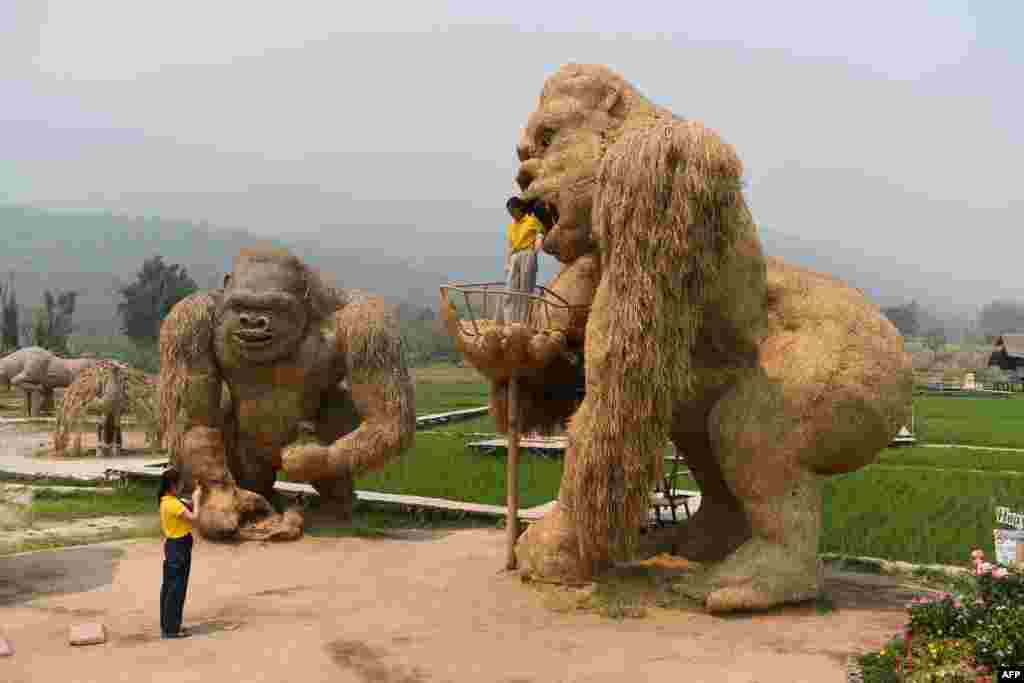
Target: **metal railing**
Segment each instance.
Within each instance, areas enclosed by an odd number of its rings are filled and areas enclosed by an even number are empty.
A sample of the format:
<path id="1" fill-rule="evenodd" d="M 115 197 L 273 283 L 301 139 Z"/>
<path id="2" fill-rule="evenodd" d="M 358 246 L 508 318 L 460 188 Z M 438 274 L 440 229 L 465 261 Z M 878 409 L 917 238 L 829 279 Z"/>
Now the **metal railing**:
<path id="1" fill-rule="evenodd" d="M 583 329 L 590 307 L 586 305 L 573 305 L 551 290 L 542 286 L 537 286 L 530 292 L 511 290 L 502 282 L 484 283 L 454 283 L 440 287 L 442 298 L 459 313 L 460 323 L 462 317 L 467 317 L 472 329 L 462 326 L 465 333 L 470 336 L 482 335 L 478 319 L 498 319 L 499 308 L 511 300 L 517 303 L 512 307 L 522 313 L 521 319 L 507 322 L 519 322 L 534 328 L 554 328 L 553 317 L 557 321 L 563 317 L 566 329 Z M 460 297 L 465 309 L 456 304 Z"/>

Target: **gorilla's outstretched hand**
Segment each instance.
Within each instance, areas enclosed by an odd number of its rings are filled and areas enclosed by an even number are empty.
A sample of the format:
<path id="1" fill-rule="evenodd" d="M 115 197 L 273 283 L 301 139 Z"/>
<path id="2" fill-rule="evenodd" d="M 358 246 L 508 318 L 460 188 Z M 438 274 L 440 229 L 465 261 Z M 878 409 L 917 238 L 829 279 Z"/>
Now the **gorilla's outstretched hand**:
<path id="1" fill-rule="evenodd" d="M 512 323 L 504 326 L 484 323 L 474 328 L 471 323 L 464 323 L 458 319 L 457 311 L 448 301 L 442 300 L 441 312 L 447 329 L 468 362 L 488 378 L 496 382 L 508 381 L 514 373 L 533 374 L 540 372 L 568 353 L 568 339 L 566 334 L 559 330 L 536 330 L 519 323 Z"/>
<path id="2" fill-rule="evenodd" d="M 239 487 L 233 483 L 212 485 L 203 483 L 199 508 L 198 527 L 204 537 L 217 540 L 229 539 L 236 535 L 243 524 L 259 520 L 277 514 L 272 506 L 262 495 Z"/>

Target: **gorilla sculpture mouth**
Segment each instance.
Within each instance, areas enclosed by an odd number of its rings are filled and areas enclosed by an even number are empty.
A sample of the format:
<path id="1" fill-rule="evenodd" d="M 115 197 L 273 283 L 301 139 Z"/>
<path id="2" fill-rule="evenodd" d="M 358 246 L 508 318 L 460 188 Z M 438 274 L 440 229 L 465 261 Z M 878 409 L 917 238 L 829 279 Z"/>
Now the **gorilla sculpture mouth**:
<path id="1" fill-rule="evenodd" d="M 236 340 L 245 348 L 250 349 L 257 349 L 269 346 L 273 341 L 274 337 L 272 333 L 264 330 L 255 330 L 251 331 L 245 330 L 241 330 L 235 333 Z"/>

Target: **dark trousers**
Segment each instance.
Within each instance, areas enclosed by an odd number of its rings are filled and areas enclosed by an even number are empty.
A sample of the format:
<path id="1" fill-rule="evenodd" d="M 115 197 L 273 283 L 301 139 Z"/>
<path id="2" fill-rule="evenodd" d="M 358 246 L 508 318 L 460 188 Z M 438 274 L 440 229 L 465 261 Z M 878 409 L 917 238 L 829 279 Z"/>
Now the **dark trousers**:
<path id="1" fill-rule="evenodd" d="M 160 622 L 162 635 L 173 634 L 180 631 L 191 564 L 193 538 L 190 533 L 181 538 L 164 540 L 165 556 L 160 601 Z"/>

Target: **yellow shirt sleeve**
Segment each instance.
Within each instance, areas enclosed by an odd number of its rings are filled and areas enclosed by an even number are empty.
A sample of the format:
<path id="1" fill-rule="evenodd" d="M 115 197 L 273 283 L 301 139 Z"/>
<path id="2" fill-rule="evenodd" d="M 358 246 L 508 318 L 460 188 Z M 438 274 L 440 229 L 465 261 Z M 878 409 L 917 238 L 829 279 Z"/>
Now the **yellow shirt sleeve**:
<path id="1" fill-rule="evenodd" d="M 182 516 L 182 512 L 186 510 L 184 504 L 174 496 L 169 495 L 162 497 L 160 505 L 160 510 L 161 524 L 164 535 L 168 538 L 180 538 L 192 532 L 192 523 Z"/>
<path id="2" fill-rule="evenodd" d="M 508 229 L 508 233 L 509 243 L 512 251 L 519 251 L 525 249 L 532 248 L 538 234 L 544 234 L 544 227 L 540 220 L 532 215 L 527 215 L 520 221 L 511 223 Z"/>

